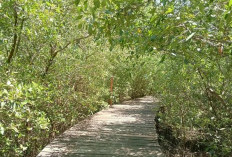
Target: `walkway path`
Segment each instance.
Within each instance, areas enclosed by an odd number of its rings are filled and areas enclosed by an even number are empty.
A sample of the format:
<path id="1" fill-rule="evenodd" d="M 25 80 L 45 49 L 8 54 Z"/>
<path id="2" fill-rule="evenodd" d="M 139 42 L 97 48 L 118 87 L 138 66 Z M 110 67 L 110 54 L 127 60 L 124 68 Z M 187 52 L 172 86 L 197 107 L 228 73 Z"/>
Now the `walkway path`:
<path id="1" fill-rule="evenodd" d="M 159 145 L 157 140 L 157 136 L 155 131 L 154 120 L 154 113 L 152 109 L 155 107 L 152 97 L 146 97 L 138 99 L 131 101 L 127 101 L 122 104 L 113 105 L 113 106 L 109 108 L 97 113 L 89 118 L 81 122 L 65 132 L 62 135 L 46 146 L 38 156 L 39 157 L 59 157 L 63 156 L 74 157 L 139 157 L 159 157 L 163 156 Z"/>

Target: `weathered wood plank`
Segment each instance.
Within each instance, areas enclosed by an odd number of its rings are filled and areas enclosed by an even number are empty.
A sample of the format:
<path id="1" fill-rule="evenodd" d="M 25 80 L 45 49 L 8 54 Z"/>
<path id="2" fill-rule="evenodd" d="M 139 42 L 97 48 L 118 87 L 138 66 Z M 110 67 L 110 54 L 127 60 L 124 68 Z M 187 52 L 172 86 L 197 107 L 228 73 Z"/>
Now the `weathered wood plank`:
<path id="1" fill-rule="evenodd" d="M 125 157 L 130 156 L 139 157 L 137 156 L 146 157 L 155 157 L 164 156 L 157 141 L 157 136 L 155 131 L 154 120 L 154 114 L 152 110 L 155 106 L 152 97 L 146 97 L 139 99 L 125 102 L 120 105 L 114 105 L 110 108 L 104 110 L 92 116 L 76 125 L 57 138 L 43 149 L 37 157 L 51 157 L 68 156 L 72 157 L 76 156 L 85 157 Z"/>

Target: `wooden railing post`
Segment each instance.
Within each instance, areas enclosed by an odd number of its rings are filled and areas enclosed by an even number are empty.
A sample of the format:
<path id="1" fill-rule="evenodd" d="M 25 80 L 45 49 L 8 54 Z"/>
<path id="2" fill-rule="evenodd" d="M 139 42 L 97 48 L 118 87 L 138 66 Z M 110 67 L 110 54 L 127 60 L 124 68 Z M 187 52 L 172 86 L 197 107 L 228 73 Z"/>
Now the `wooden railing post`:
<path id="1" fill-rule="evenodd" d="M 110 84 L 110 96 L 109 103 L 111 107 L 113 103 L 112 101 L 113 91 L 113 87 L 114 79 L 115 78 L 111 77 Z"/>

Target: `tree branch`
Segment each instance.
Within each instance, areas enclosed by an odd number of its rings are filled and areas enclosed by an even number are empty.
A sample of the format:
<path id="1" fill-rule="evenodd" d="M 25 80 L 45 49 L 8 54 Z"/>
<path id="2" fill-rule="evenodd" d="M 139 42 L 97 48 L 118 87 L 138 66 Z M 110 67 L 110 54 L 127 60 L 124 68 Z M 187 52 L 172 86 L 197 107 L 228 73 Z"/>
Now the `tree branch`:
<path id="1" fill-rule="evenodd" d="M 71 43 L 75 41 L 78 42 L 81 40 L 86 39 L 86 38 L 90 37 L 90 35 L 86 35 L 88 36 L 78 38 L 72 41 L 69 41 L 69 42 L 65 44 L 66 45 L 58 50 L 56 50 L 56 44 L 53 46 L 54 45 L 50 44 L 50 52 L 51 56 L 49 60 L 48 61 L 47 65 L 45 69 L 45 71 L 42 76 L 43 78 L 47 75 L 50 68 L 54 60 L 58 53 L 62 51 L 68 47 Z"/>
<path id="2" fill-rule="evenodd" d="M 54 52 L 57 53 L 64 50 L 65 49 L 73 42 L 78 42 L 83 39 L 85 39 L 89 37 L 90 37 L 90 35 L 86 35 L 88 36 L 78 38 L 72 41 L 69 41 L 68 44 L 67 42 L 65 46 L 60 49 Z"/>

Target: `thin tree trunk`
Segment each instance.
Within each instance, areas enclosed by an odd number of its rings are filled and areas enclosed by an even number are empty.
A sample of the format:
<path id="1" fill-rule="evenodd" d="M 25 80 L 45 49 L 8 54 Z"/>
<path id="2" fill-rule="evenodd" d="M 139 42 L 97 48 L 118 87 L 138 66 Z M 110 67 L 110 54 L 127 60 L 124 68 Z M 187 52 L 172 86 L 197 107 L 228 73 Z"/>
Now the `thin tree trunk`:
<path id="1" fill-rule="evenodd" d="M 21 40 L 21 36 L 22 32 L 25 19 L 24 17 L 21 22 L 20 29 L 20 30 L 17 43 L 16 46 L 15 53 L 13 54 L 17 54 L 20 44 Z"/>
<path id="2" fill-rule="evenodd" d="M 54 59 L 58 53 L 56 50 L 56 44 L 54 47 L 51 43 L 50 45 L 50 52 L 51 56 L 49 60 L 48 61 L 47 66 L 46 64 L 45 70 L 42 76 L 43 78 L 47 75 L 50 68 Z"/>
<path id="3" fill-rule="evenodd" d="M 7 60 L 7 63 L 10 63 L 14 54 L 16 48 L 18 36 L 17 33 L 17 31 L 18 17 L 16 9 L 16 4 L 14 7 L 14 21 L 15 19 L 14 24 L 14 32 L 15 30 L 14 34 L 12 46 L 10 53 Z"/>
<path id="4" fill-rule="evenodd" d="M 15 30 L 14 35 L 12 45 L 10 52 L 8 56 L 7 63 L 11 63 L 11 61 L 14 55 L 17 54 L 21 40 L 21 36 L 22 32 L 25 19 L 24 17 L 22 20 L 20 26 L 19 35 L 18 32 L 17 28 L 18 26 L 18 15 L 16 9 L 16 5 L 15 3 L 14 14 L 14 20 L 15 18 L 14 27 L 14 32 Z"/>

